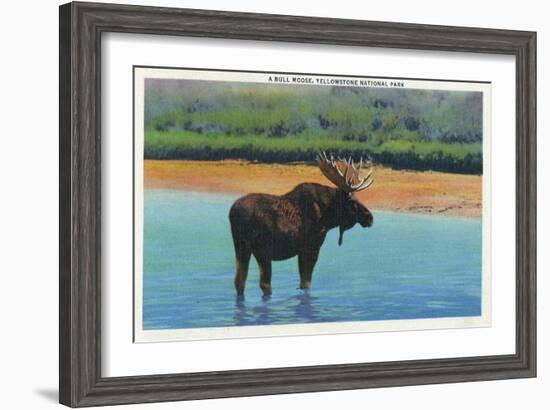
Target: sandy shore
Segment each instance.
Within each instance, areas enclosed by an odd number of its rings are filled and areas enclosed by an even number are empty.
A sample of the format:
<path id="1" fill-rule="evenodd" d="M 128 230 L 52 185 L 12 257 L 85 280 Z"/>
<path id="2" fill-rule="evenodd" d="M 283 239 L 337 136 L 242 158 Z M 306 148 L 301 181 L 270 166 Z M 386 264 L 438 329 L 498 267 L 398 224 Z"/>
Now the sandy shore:
<path id="1" fill-rule="evenodd" d="M 273 164 L 259 164 L 242 161 L 215 161 L 145 160 L 145 188 L 153 187 L 215 192 L 224 192 L 241 194 L 255 192 L 282 194 L 288 191 L 301 182 L 315 182 L 331 185 L 315 166 L 300 164 L 285 165 Z M 376 166 L 373 173 L 375 181 L 372 187 L 358 194 L 360 199 L 370 209 L 381 209 L 407 212 L 474 217 L 481 217 L 481 198 L 482 188 L 480 176 L 430 172 L 400 171 Z"/>

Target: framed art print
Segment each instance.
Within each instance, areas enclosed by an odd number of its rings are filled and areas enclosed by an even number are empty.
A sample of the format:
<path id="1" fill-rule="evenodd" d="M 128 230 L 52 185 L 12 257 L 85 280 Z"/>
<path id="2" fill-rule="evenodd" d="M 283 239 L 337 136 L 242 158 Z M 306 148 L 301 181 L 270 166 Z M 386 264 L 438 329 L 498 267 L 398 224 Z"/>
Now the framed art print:
<path id="1" fill-rule="evenodd" d="M 78 2 L 60 6 L 60 402 L 72 407 L 532 377 L 536 376 L 536 211 L 536 34 L 532 32 L 100 4 Z"/>

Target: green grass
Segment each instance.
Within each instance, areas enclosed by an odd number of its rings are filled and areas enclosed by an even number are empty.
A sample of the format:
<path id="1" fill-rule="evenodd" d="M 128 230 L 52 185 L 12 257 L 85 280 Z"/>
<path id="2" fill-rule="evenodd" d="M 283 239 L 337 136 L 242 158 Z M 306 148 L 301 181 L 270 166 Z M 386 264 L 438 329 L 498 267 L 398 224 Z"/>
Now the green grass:
<path id="1" fill-rule="evenodd" d="M 400 153 L 415 152 L 421 160 L 437 154 L 446 155 L 450 156 L 459 160 L 463 160 L 469 156 L 481 155 L 481 144 L 477 143 L 453 143 L 453 144 L 436 141 L 414 141 L 392 140 L 384 143 L 379 147 L 374 147 L 373 152 L 382 152 L 386 151 L 396 154 Z"/>
<path id="2" fill-rule="evenodd" d="M 338 140 L 327 134 L 323 135 L 296 136 L 277 138 L 269 138 L 264 135 L 249 135 L 231 136 L 216 134 L 201 134 L 185 131 L 145 131 L 145 158 L 156 159 L 186 159 L 209 160 L 236 159 L 254 160 L 264 162 L 293 162 L 298 161 L 313 162 L 319 151 L 323 150 L 337 156 L 348 156 L 370 158 L 379 163 L 397 168 L 420 169 L 430 169 L 466 173 L 481 173 L 481 145 L 476 143 L 464 144 L 451 144 L 434 141 L 418 141 L 392 140 L 373 146 L 365 142 Z"/>
<path id="3" fill-rule="evenodd" d="M 343 156 L 366 157 L 385 165 L 397 168 L 422 169 L 469 173 L 482 173 L 482 102 L 480 93 L 472 92 L 291 86 L 280 85 L 189 81 L 150 80 L 146 88 L 145 101 L 145 158 L 216 160 L 229 158 L 273 162 L 313 161 L 320 150 Z"/>

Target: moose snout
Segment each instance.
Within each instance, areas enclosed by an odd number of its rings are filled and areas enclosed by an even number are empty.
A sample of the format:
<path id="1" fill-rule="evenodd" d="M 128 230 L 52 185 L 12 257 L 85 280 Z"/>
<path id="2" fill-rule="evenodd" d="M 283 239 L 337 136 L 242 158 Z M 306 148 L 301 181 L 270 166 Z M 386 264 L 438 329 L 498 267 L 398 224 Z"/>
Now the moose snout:
<path id="1" fill-rule="evenodd" d="M 363 227 L 371 227 L 373 223 L 373 216 L 370 212 L 361 213 L 358 219 L 359 224 Z"/>

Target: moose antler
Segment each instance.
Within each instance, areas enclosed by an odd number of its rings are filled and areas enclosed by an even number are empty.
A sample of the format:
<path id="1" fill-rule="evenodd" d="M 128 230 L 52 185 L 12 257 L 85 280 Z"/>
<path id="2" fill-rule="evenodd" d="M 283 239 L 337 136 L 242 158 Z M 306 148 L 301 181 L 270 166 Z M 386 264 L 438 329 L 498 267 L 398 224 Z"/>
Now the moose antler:
<path id="1" fill-rule="evenodd" d="M 360 174 L 361 168 L 363 164 L 363 159 L 361 158 L 358 164 L 354 164 L 350 156 L 349 160 L 339 158 L 335 160 L 332 155 L 328 158 L 325 152 L 321 151 L 317 158 L 317 163 L 320 169 L 327 179 L 344 191 L 350 193 L 358 192 L 366 189 L 375 181 L 371 178 L 372 172 L 372 168 L 366 176 L 362 177 Z"/>

